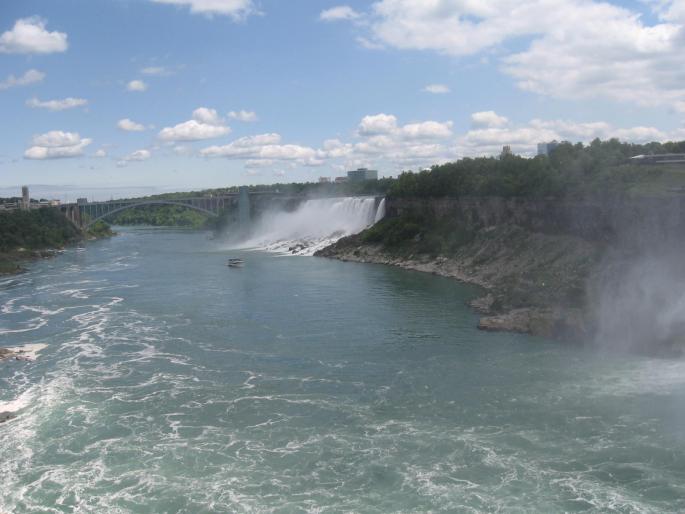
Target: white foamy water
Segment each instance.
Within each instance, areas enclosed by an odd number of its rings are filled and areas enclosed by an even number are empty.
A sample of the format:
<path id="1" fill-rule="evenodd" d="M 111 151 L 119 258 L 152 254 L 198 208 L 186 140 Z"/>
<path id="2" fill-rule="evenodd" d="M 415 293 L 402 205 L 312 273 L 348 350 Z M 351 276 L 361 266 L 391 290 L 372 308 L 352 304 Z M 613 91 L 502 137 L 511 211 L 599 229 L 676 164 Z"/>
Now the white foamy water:
<path id="1" fill-rule="evenodd" d="M 0 288 L 0 324 L 9 331 L 28 325 L 38 312 L 46 324 L 31 331 L 0 334 L 2 346 L 49 345 L 35 362 L 7 361 L 0 364 L 0 407 L 17 416 L 0 425 L 0 513 L 291 512 L 564 512 L 685 513 L 685 401 L 684 362 L 597 353 L 518 335 L 480 332 L 466 303 L 472 289 L 446 279 L 379 266 L 350 265 L 323 259 L 286 259 L 264 252 L 217 252 L 203 233 L 134 230 L 45 262 Z M 225 258 L 238 253 L 248 264 L 239 273 L 226 269 Z"/>
<path id="2" fill-rule="evenodd" d="M 382 219 L 385 213 L 385 200 L 382 200 L 377 209 L 375 198 L 361 197 L 348 197 L 346 198 L 336 198 L 314 199 L 306 201 L 291 212 L 279 210 L 265 213 L 257 222 L 250 236 L 234 247 L 252 249 L 259 249 L 277 253 L 285 253 L 295 255 L 310 256 L 343 237 L 359 233 Z"/>
<path id="3" fill-rule="evenodd" d="M 48 347 L 46 344 L 37 343 L 35 344 L 28 344 L 16 347 L 10 347 L 6 349 L 11 351 L 18 357 L 29 360 L 34 360 L 38 357 L 39 352 Z"/>

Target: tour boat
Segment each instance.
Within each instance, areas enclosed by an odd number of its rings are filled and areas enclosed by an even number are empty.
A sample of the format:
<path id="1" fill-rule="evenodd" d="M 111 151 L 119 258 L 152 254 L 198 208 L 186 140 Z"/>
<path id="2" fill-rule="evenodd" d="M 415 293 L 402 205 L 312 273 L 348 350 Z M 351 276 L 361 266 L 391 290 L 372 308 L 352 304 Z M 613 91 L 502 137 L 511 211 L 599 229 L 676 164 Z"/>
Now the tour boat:
<path id="1" fill-rule="evenodd" d="M 232 267 L 241 267 L 245 264 L 243 259 L 235 258 L 230 258 L 228 261 L 227 266 Z"/>

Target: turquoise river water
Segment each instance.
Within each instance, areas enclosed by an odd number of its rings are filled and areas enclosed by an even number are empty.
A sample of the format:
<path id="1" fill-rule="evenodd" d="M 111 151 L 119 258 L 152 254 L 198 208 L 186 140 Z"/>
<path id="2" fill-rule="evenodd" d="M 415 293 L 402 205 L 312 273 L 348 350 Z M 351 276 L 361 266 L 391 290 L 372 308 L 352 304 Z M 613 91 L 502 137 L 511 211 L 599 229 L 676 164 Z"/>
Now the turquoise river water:
<path id="1" fill-rule="evenodd" d="M 0 410 L 13 410 L 18 417 L 0 426 L 0 513 L 187 513 L 270 512 L 286 513 L 487 512 L 685 512 L 685 361 L 610 354 L 519 335 L 482 333 L 475 329 L 477 318 L 464 304 L 479 291 L 451 280 L 382 266 L 222 249 L 200 232 L 125 228 L 118 237 L 70 249 L 55 259 L 34 263 L 28 273 L 0 281 L 0 347 L 45 343 L 35 362 L 9 361 L 0 364 Z M 244 269 L 227 269 L 225 259 L 239 254 L 247 260 Z"/>

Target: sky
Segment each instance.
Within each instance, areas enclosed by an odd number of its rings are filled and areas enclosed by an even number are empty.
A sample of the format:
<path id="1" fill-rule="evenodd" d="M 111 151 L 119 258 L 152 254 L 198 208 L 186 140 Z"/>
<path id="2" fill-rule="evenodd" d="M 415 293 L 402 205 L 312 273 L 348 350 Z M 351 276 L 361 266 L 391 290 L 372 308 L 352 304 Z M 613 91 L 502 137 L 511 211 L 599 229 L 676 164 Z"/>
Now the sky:
<path id="1" fill-rule="evenodd" d="M 23 183 L 42 195 L 66 199 L 84 195 L 94 199 L 249 184 L 302 181 L 344 175 L 346 170 L 369 166 L 387 177 L 468 156 L 496 155 L 505 144 L 523 156 L 534 156 L 537 143 L 555 139 L 588 142 L 597 137 L 637 142 L 685 140 L 685 0 L 381 0 L 373 1 L 283 0 L 1 0 L 0 11 L 0 196 L 15 194 Z"/>

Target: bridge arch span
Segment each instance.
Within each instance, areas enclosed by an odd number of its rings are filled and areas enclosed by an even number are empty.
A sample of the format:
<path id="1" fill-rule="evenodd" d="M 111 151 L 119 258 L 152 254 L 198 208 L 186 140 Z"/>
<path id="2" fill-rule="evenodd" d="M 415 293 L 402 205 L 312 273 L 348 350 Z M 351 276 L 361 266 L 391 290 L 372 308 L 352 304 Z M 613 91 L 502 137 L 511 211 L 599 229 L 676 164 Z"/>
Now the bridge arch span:
<path id="1" fill-rule="evenodd" d="M 197 211 L 212 217 L 217 217 L 218 213 L 193 204 L 180 201 L 166 200 L 151 200 L 147 201 L 144 201 L 122 205 L 115 207 L 108 211 L 88 220 L 88 222 L 83 224 L 83 229 L 86 230 L 95 223 L 114 214 L 130 209 L 142 206 L 153 205 L 165 205 L 178 206 Z"/>

